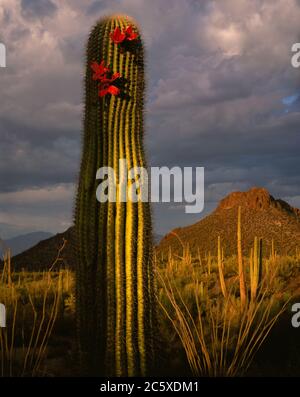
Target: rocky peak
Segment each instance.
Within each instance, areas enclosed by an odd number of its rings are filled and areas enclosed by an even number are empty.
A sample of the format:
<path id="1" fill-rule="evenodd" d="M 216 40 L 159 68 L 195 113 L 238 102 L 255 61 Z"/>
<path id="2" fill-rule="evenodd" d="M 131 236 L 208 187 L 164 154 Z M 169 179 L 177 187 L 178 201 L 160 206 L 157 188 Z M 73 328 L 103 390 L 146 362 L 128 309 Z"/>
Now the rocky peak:
<path id="1" fill-rule="evenodd" d="M 267 190 L 263 188 L 253 187 L 249 191 L 243 192 L 233 192 L 220 201 L 218 208 L 220 210 L 224 209 L 228 209 L 239 206 L 251 208 L 256 209 L 267 209 L 274 204 L 276 200 L 271 196 Z"/>
<path id="2" fill-rule="evenodd" d="M 267 210 L 273 208 L 292 214 L 300 218 L 300 211 L 296 208 L 294 208 L 284 201 L 280 199 L 276 200 L 265 188 L 254 187 L 249 190 L 245 192 L 233 192 L 221 200 L 217 208 L 217 211 L 224 210 L 240 206 L 244 208 L 248 208 L 258 210 Z"/>

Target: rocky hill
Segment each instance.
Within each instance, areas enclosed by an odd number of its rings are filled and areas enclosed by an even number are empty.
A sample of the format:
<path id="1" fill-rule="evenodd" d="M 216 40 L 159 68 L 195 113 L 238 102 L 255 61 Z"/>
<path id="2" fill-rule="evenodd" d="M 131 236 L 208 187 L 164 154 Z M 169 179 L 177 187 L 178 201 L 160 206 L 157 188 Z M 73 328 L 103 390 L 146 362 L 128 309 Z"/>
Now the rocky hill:
<path id="1" fill-rule="evenodd" d="M 34 270 L 36 271 L 50 268 L 54 261 L 56 262 L 55 268 L 66 267 L 73 269 L 75 268 L 76 258 L 75 234 L 74 225 L 64 232 L 57 234 L 50 238 L 41 241 L 33 247 L 12 258 L 12 263 L 15 270 L 19 270 L 23 268 L 27 270 Z M 157 243 L 161 240 L 162 236 L 155 235 L 154 238 Z M 7 249 L 7 245 L 3 245 L 3 249 Z M 57 262 L 58 254 L 59 252 L 59 259 Z"/>
<path id="2" fill-rule="evenodd" d="M 190 226 L 176 229 L 164 237 L 161 241 L 158 247 L 158 253 L 166 254 L 171 246 L 172 251 L 178 253 L 182 252 L 181 243 L 188 244 L 193 251 L 199 249 L 202 254 L 210 252 L 213 256 L 216 252 L 217 240 L 218 236 L 221 236 L 222 242 L 226 255 L 236 254 L 237 215 L 239 206 L 241 206 L 242 212 L 242 227 L 243 245 L 244 253 L 248 254 L 255 236 L 263 238 L 264 252 L 269 254 L 273 238 L 276 251 L 281 254 L 295 253 L 297 246 L 300 250 L 300 210 L 291 206 L 286 202 L 280 199 L 276 199 L 265 189 L 255 187 L 246 192 L 234 192 L 221 200 L 217 208 L 208 216 L 196 223 Z"/>
<path id="3" fill-rule="evenodd" d="M 51 267 L 51 266 L 57 258 L 60 251 L 59 259 L 56 264 L 56 268 L 65 267 L 73 268 L 75 263 L 74 246 L 74 227 L 70 227 L 67 231 L 58 234 L 45 240 L 41 241 L 33 247 L 12 258 L 12 263 L 15 270 L 19 270 L 23 268 L 27 270 L 43 270 Z M 59 250 L 63 247 L 63 249 Z"/>

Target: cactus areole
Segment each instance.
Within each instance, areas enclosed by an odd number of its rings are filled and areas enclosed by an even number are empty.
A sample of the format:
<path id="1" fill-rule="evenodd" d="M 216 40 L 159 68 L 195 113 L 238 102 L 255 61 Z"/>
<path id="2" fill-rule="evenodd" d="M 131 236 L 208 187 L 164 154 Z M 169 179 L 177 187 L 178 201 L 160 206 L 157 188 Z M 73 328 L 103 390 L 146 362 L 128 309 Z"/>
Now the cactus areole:
<path id="1" fill-rule="evenodd" d="M 153 363 L 154 351 L 154 293 L 152 267 L 152 240 L 150 206 L 148 202 L 121 201 L 100 203 L 96 198 L 97 185 L 96 174 L 99 167 L 112 167 L 120 181 L 119 159 L 126 159 L 128 169 L 135 167 L 146 167 L 143 147 L 144 57 L 140 34 L 136 25 L 131 19 L 121 16 L 114 16 L 102 20 L 94 27 L 88 40 L 85 85 L 85 103 L 83 149 L 75 212 L 75 219 L 78 253 L 77 275 L 76 279 L 78 344 L 82 366 L 88 375 L 135 376 L 147 374 Z"/>

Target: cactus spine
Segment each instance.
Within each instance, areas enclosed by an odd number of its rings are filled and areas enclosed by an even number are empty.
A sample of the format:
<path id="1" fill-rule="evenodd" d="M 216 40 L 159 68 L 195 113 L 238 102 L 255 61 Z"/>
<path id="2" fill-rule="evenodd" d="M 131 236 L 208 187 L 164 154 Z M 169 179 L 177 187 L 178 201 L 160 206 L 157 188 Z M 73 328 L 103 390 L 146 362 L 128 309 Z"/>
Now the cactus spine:
<path id="1" fill-rule="evenodd" d="M 93 29 L 88 40 L 85 88 L 85 106 L 83 150 L 75 214 L 75 221 L 78 250 L 77 283 L 77 317 L 78 339 L 82 360 L 90 374 L 101 374 L 121 376 L 131 376 L 144 375 L 153 361 L 154 293 L 152 269 L 152 241 L 150 205 L 145 202 L 121 201 L 117 187 L 116 202 L 107 202 L 99 203 L 96 198 L 97 181 L 96 172 L 101 167 L 112 167 L 115 171 L 118 184 L 124 182 L 125 174 L 123 169 L 119 169 L 119 159 L 125 159 L 128 170 L 134 167 L 146 167 L 143 146 L 144 61 L 142 44 L 139 38 L 136 51 L 122 51 L 110 38 L 110 34 L 118 27 L 122 30 L 131 25 L 134 31 L 138 32 L 136 25 L 125 17 L 116 16 L 102 20 Z M 97 84 L 92 80 L 91 62 L 102 62 L 103 59 L 113 72 L 119 72 L 126 82 L 127 98 L 112 95 L 102 98 L 98 96 Z"/>

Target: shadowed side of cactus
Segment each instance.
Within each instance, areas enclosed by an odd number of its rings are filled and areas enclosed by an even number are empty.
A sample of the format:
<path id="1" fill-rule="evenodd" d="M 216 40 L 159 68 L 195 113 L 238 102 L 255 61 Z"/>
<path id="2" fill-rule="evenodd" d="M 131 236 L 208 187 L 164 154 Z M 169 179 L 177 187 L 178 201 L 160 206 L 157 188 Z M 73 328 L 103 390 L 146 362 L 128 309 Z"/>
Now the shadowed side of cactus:
<path id="1" fill-rule="evenodd" d="M 75 213 L 75 221 L 78 250 L 77 283 L 77 324 L 79 348 L 81 359 L 88 373 L 126 376 L 145 375 L 153 363 L 154 349 L 154 334 L 155 312 L 152 260 L 152 240 L 150 207 L 148 202 L 120 201 L 118 188 L 116 202 L 97 202 L 96 191 L 99 183 L 96 179 L 96 172 L 101 167 L 109 166 L 115 170 L 117 184 L 124 179 L 123 170 L 119 170 L 119 160 L 123 158 L 128 169 L 135 167 L 146 167 L 143 145 L 144 77 L 144 53 L 137 26 L 132 20 L 125 17 L 116 16 L 104 19 L 96 25 L 90 35 L 87 50 L 85 105 L 83 150 Z M 116 83 L 114 94 L 106 93 L 99 96 L 99 87 L 93 78 L 92 63 L 100 64 L 103 60 L 113 73 L 118 73 L 120 77 Z M 110 38 L 117 27 L 121 33 L 129 27 L 133 29 L 137 38 L 122 48 Z"/>

